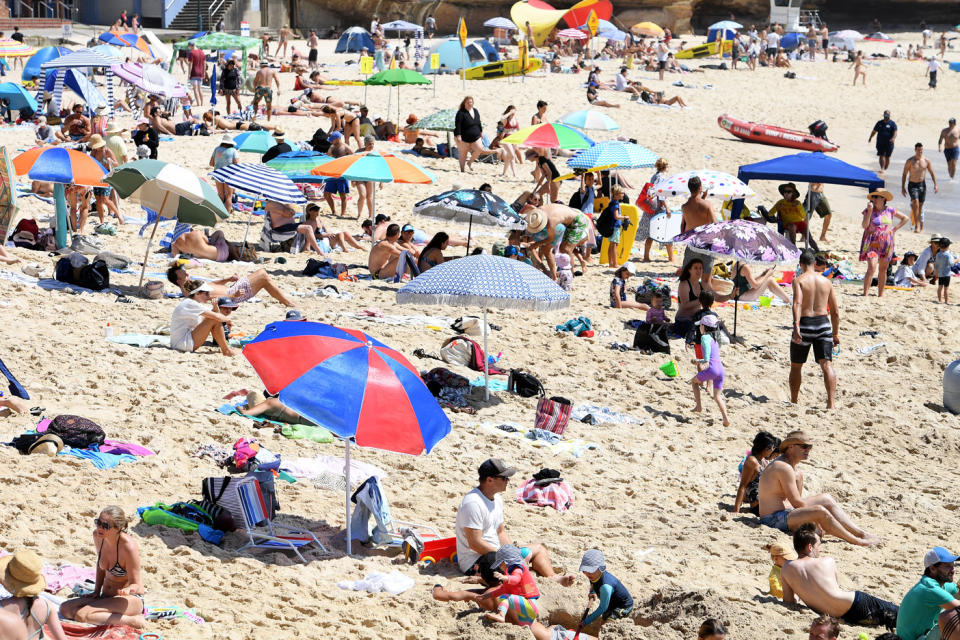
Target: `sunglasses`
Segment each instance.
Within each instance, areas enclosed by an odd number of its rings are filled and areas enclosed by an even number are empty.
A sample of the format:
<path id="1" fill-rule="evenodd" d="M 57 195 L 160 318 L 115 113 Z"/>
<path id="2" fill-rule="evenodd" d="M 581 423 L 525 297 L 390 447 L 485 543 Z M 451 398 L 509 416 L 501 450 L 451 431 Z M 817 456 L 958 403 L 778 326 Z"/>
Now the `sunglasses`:
<path id="1" fill-rule="evenodd" d="M 113 528 L 113 523 L 101 521 L 98 517 L 93 521 L 98 529 L 107 530 Z"/>
<path id="2" fill-rule="evenodd" d="M 814 445 L 810 444 L 798 444 L 794 446 L 797 446 L 806 451 L 812 450 L 813 446 Z"/>

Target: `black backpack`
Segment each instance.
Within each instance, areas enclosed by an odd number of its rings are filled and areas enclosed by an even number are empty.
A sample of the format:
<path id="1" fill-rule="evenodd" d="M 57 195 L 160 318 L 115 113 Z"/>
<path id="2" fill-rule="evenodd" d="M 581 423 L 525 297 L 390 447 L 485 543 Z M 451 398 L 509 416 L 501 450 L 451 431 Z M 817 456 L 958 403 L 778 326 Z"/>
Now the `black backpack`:
<path id="1" fill-rule="evenodd" d="M 545 391 L 539 380 L 530 374 L 521 371 L 516 369 L 512 369 L 509 374 L 507 383 L 508 391 L 527 398 L 537 396 L 541 398 L 545 396 Z"/>
<path id="2" fill-rule="evenodd" d="M 90 264 L 86 265 L 81 268 L 75 284 L 82 287 L 96 291 L 100 291 L 110 287 L 110 282 L 109 269 L 105 261 L 101 259 L 96 259 Z"/>
<path id="3" fill-rule="evenodd" d="M 328 133 L 321 128 L 318 128 L 313 135 L 309 143 L 315 152 L 316 151 L 322 153 L 327 153 L 331 145 L 328 139 Z"/>
<path id="4" fill-rule="evenodd" d="M 614 233 L 614 223 L 615 219 L 611 205 L 609 203 L 603 210 L 595 222 L 596 232 L 603 237 L 609 238 Z"/>
<path id="5" fill-rule="evenodd" d="M 64 414 L 56 417 L 52 420 L 48 428 L 49 433 L 59 436 L 65 445 L 77 448 L 87 448 L 92 444 L 103 445 L 105 438 L 105 433 L 100 426 L 88 419 L 74 415 Z"/>

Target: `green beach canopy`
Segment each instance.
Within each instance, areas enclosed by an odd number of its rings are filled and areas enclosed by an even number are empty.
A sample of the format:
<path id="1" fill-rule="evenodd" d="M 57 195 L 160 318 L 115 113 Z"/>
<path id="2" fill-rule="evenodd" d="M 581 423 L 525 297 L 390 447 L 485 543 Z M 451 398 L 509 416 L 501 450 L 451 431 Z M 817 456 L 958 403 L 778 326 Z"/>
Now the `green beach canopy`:
<path id="1" fill-rule="evenodd" d="M 213 50 L 217 51 L 234 49 L 242 51 L 242 72 L 245 78 L 247 71 L 247 55 L 250 50 L 257 50 L 262 60 L 263 54 L 262 48 L 264 43 L 258 38 L 239 36 L 221 32 L 214 32 L 198 38 L 173 44 L 173 54 L 170 61 L 168 71 L 172 72 L 178 51 L 187 48 L 190 43 L 203 50 Z"/>

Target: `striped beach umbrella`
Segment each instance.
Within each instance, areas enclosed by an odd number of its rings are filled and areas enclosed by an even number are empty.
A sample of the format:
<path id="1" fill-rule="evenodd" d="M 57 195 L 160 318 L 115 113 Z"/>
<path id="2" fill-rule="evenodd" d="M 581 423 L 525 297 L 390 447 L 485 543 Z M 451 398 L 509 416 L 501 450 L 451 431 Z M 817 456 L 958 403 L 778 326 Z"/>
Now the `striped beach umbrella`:
<path id="1" fill-rule="evenodd" d="M 589 38 L 587 34 L 582 31 L 578 29 L 570 28 L 565 29 L 561 30 L 557 33 L 557 37 L 564 38 L 568 38 L 578 40 L 585 40 Z"/>
<path id="2" fill-rule="evenodd" d="M 501 142 L 505 143 L 523 145 L 530 147 L 558 149 L 585 149 L 595 144 L 592 140 L 578 130 L 560 123 L 543 123 L 524 128 L 504 138 Z"/>
<path id="3" fill-rule="evenodd" d="M 312 183 L 325 182 L 328 178 L 309 173 L 315 168 L 334 160 L 331 156 L 315 151 L 301 151 L 288 152 L 280 154 L 266 163 L 267 166 L 281 172 L 296 183 Z"/>
<path id="4" fill-rule="evenodd" d="M 29 46 L 24 43 L 10 39 L 0 39 L 0 58 L 9 57 L 29 57 L 37 53 L 37 49 Z"/>
<path id="5" fill-rule="evenodd" d="M 567 161 L 567 165 L 574 169 L 589 169 L 602 166 L 615 165 L 620 169 L 628 169 L 649 167 L 654 165 L 659 156 L 645 147 L 632 143 L 617 141 L 602 141 L 587 149 L 580 151 Z"/>
<path id="6" fill-rule="evenodd" d="M 394 154 L 373 151 L 359 154 L 353 154 L 333 160 L 313 169 L 311 174 L 357 181 L 384 182 L 394 182 L 408 184 L 429 184 L 435 182 L 436 175 L 413 162 Z M 371 216 L 375 213 L 376 199 L 376 188 L 373 192 L 373 210 Z"/>
<path id="7" fill-rule="evenodd" d="M 262 164 L 240 163 L 227 165 L 210 173 L 210 177 L 218 181 L 262 199 L 289 204 L 305 204 L 306 200 L 294 183 L 285 175 L 277 170 Z"/>
<path id="8" fill-rule="evenodd" d="M 608 131 L 617 130 L 621 127 L 612 118 L 600 111 L 592 109 L 584 109 L 568 113 L 560 117 L 557 121 L 566 125 L 585 130 L 597 130 Z"/>

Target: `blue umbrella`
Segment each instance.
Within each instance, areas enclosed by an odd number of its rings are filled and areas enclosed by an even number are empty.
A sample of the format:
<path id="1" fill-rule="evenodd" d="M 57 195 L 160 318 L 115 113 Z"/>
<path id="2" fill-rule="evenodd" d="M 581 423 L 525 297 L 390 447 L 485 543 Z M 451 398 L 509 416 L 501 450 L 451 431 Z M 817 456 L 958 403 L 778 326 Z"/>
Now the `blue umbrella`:
<path id="1" fill-rule="evenodd" d="M 735 30 L 743 28 L 743 25 L 734 21 L 727 20 L 723 20 L 713 24 L 709 26 L 708 30 Z"/>
<path id="2" fill-rule="evenodd" d="M 211 94 L 210 101 L 210 105 L 213 106 L 217 104 L 217 69 L 218 65 L 214 64 L 211 72 L 210 79 L 210 88 Z"/>
<path id="3" fill-rule="evenodd" d="M 49 61 L 71 52 L 71 50 L 65 47 L 50 46 L 40 49 L 31 57 L 27 61 L 24 66 L 22 74 L 22 81 L 30 80 L 43 76 L 40 68 L 42 64 Z"/>
<path id="4" fill-rule="evenodd" d="M 431 268 L 402 287 L 397 293 L 397 302 L 401 304 L 423 304 L 465 306 L 479 306 L 483 307 L 484 352 L 487 352 L 486 308 L 494 308 L 548 311 L 567 307 L 570 303 L 570 295 L 546 275 L 530 265 L 516 260 L 483 254 L 448 261 Z M 484 363 L 485 383 L 485 397 L 489 400 L 488 363 L 486 359 Z"/>
<path id="5" fill-rule="evenodd" d="M 34 97 L 24 89 L 21 84 L 10 82 L 5 82 L 0 85 L 0 99 L 4 99 L 9 101 L 9 108 L 13 110 L 19 110 L 28 108 L 35 112 L 38 110 L 38 105 Z"/>
<path id="6" fill-rule="evenodd" d="M 567 161 L 568 166 L 575 169 L 586 169 L 615 164 L 620 169 L 629 169 L 653 166 L 658 158 L 657 154 L 637 144 L 618 141 L 606 141 L 597 143 L 588 149 L 577 152 L 572 158 Z"/>

